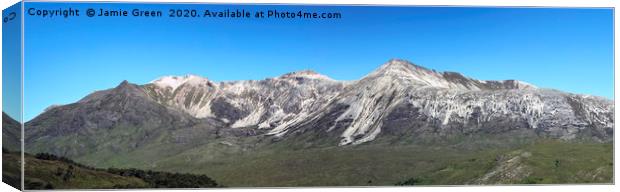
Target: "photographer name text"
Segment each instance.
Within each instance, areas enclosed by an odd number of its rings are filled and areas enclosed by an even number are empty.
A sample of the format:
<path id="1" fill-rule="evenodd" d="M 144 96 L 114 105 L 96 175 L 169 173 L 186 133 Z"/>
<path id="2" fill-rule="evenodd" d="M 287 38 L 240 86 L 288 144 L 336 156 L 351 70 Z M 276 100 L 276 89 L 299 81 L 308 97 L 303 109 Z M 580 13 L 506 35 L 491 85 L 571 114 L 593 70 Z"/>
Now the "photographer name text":
<path id="1" fill-rule="evenodd" d="M 271 18 L 294 19 L 338 19 L 342 18 L 342 14 L 338 12 L 319 12 L 303 10 L 277 10 L 273 9 L 269 10 L 257 10 L 235 9 L 212 10 L 206 9 L 202 10 L 196 9 L 169 9 L 165 10 L 147 9 L 120 9 L 98 8 L 88 8 L 84 9 L 70 8 L 48 9 L 27 8 L 26 14 L 30 16 L 39 17 L 49 19 L 57 18 L 86 17 L 92 18 L 101 17 L 133 17 L 156 18 L 166 17 L 171 18 Z"/>

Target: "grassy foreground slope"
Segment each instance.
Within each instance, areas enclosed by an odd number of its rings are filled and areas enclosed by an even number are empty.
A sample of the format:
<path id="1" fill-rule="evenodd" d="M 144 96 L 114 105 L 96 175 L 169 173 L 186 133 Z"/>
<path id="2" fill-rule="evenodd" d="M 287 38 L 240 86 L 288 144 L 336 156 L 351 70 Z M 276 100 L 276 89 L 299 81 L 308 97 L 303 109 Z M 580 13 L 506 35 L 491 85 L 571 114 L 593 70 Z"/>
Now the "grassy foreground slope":
<path id="1" fill-rule="evenodd" d="M 246 148 L 228 143 L 214 143 L 183 151 L 178 151 L 176 155 L 166 158 L 151 159 L 141 158 L 142 155 L 151 156 L 138 151 L 130 154 L 131 158 L 117 156 L 107 161 L 114 164 L 102 166 L 124 167 L 120 162 L 141 162 L 123 164 L 128 167 L 200 174 L 207 174 L 222 184 L 231 187 L 314 186 L 379 186 L 402 185 L 452 185 L 475 184 L 531 184 L 540 183 L 555 184 L 578 183 L 611 183 L 613 179 L 613 147 L 612 143 L 568 142 L 553 140 L 540 140 L 509 147 L 465 149 L 452 145 L 425 145 L 419 144 L 403 145 L 379 144 L 342 147 L 294 148 L 284 143 L 267 147 Z"/>
<path id="2" fill-rule="evenodd" d="M 25 179 L 24 183 L 26 189 L 69 189 L 73 188 L 90 189 L 100 189 L 111 188 L 128 187 L 143 188 L 148 186 L 146 182 L 136 177 L 129 177 L 112 174 L 104 171 L 94 170 L 86 168 L 62 161 L 54 160 L 44 160 L 38 159 L 30 155 L 25 155 Z M 3 154 L 3 166 L 7 170 L 3 173 L 3 177 L 13 178 L 9 180 L 19 182 L 20 170 L 20 154 L 9 152 Z M 19 186 L 20 183 L 11 185 Z"/>
<path id="3" fill-rule="evenodd" d="M 109 168 L 105 169 L 95 168 L 74 162 L 75 161 L 66 158 L 44 153 L 33 155 L 25 154 L 25 177 L 24 184 L 26 189 L 101 189 L 124 188 L 196 188 L 219 187 L 221 186 L 208 176 L 201 174 L 176 173 L 155 171 L 147 171 L 131 168 L 127 169 Z M 3 177 L 8 184 L 16 188 L 20 188 L 20 153 L 10 152 L 3 150 L 3 165 L 6 169 L 3 173 Z"/>

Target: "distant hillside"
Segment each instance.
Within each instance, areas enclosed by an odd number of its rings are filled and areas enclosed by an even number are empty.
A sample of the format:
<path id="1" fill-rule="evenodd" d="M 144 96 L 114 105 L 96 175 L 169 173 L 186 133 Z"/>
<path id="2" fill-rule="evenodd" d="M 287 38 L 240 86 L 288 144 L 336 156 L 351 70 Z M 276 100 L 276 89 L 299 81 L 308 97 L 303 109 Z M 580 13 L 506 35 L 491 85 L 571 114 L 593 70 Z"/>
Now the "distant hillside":
<path id="1" fill-rule="evenodd" d="M 2 116 L 2 147 L 10 150 L 17 151 L 21 149 L 20 140 L 19 140 L 21 136 L 20 127 L 21 129 L 20 123 L 9 116 L 5 113 L 3 111 Z"/>

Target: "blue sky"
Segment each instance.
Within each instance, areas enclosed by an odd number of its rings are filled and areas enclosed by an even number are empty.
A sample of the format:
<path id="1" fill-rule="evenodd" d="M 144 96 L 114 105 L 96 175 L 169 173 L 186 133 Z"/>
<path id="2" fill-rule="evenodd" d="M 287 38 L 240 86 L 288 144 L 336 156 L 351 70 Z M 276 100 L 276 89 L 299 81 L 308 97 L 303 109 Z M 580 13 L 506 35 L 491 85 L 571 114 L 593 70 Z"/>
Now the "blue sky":
<path id="1" fill-rule="evenodd" d="M 134 8 L 163 10 L 165 17 L 169 8 L 187 8 L 217 10 L 227 9 L 340 12 L 344 18 L 319 20 L 279 19 L 136 18 L 130 17 L 117 18 L 77 17 L 52 19 L 26 16 L 25 46 L 25 119 L 30 120 L 50 105 L 71 103 L 96 90 L 112 88 L 124 80 L 139 84 L 143 84 L 164 75 L 196 74 L 216 81 L 231 80 L 262 79 L 297 70 L 311 69 L 339 80 L 351 80 L 358 79 L 392 58 L 406 59 L 420 65 L 441 71 L 456 71 L 477 79 L 488 80 L 518 79 L 546 88 L 613 98 L 613 13 L 612 9 L 432 7 L 304 6 L 195 5 L 84 4 L 27 3 L 26 8 L 48 9 L 73 7 L 83 9 L 100 7 L 130 10 Z"/>
<path id="2" fill-rule="evenodd" d="M 21 110 L 21 33 L 21 23 L 19 14 L 21 9 L 20 2 L 2 11 L 2 16 L 8 18 L 11 13 L 15 13 L 14 19 L 6 22 L 2 22 L 3 27 L 2 40 L 3 44 L 2 55 L 3 53 L 2 62 L 2 106 L 5 113 L 14 119 L 21 122 L 22 115 Z"/>

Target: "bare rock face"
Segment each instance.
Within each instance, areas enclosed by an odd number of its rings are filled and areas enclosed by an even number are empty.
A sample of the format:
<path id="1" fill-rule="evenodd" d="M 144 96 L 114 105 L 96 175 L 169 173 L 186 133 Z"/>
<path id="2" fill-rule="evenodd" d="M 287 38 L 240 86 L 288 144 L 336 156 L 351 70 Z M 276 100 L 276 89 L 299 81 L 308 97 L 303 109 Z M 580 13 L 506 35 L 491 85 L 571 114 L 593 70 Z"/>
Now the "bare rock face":
<path id="1" fill-rule="evenodd" d="M 332 122 L 329 127 L 313 127 L 332 131 L 337 126 L 341 128 L 341 139 L 339 145 L 358 144 L 371 141 L 382 135 L 425 137 L 486 133 L 503 133 L 520 129 L 532 132 L 537 135 L 568 140 L 578 138 L 583 138 L 601 141 L 610 141 L 613 134 L 613 102 L 599 97 L 572 94 L 537 88 L 530 84 L 514 80 L 500 81 L 484 81 L 476 80 L 451 72 L 440 73 L 400 60 L 392 60 L 359 81 L 349 83 L 324 111 L 340 110 L 337 119 L 324 119 Z M 327 114 L 323 112 L 315 115 L 319 118 Z M 315 121 L 308 125 L 320 124 Z M 340 106 L 346 106 L 344 111 Z"/>
<path id="2" fill-rule="evenodd" d="M 255 81 L 214 82 L 200 76 L 164 77 L 143 85 L 136 85 L 126 82 L 113 89 L 96 92 L 75 103 L 51 108 L 26 124 L 26 143 L 33 148 L 71 154 L 86 153 L 90 148 L 105 145 L 103 137 L 122 137 L 114 134 L 129 134 L 140 133 L 140 140 L 129 142 L 135 147 L 164 138 L 183 144 L 204 140 L 214 136 L 226 136 L 261 135 L 274 140 L 293 139 L 301 135 L 323 145 L 354 145 L 372 142 L 379 138 L 392 139 L 424 139 L 460 135 L 519 133 L 529 137 L 546 137 L 566 140 L 581 139 L 608 142 L 613 139 L 613 101 L 594 96 L 580 95 L 545 89 L 518 80 L 490 81 L 476 80 L 454 72 L 438 72 L 401 60 L 391 60 L 360 80 L 352 81 L 338 81 L 312 71 L 293 72 L 278 77 Z M 128 129 L 132 132 L 111 131 L 120 127 Z M 59 137 L 64 143 L 59 145 Z"/>

